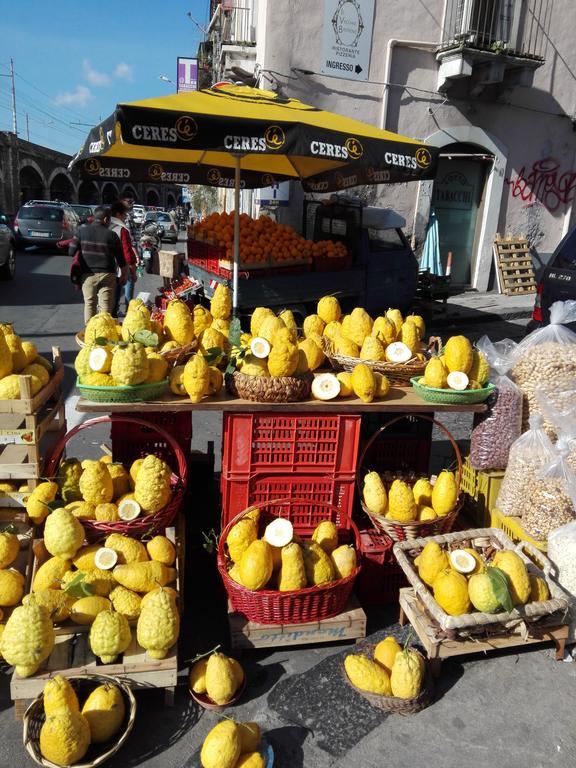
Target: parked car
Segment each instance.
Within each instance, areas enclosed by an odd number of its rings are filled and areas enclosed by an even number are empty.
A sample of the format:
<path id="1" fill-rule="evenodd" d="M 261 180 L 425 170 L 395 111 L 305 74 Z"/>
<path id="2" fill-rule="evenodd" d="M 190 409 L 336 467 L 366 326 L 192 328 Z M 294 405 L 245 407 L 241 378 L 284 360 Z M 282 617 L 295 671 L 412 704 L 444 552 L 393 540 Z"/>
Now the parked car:
<path id="1" fill-rule="evenodd" d="M 78 204 L 74 204 L 70 207 L 72 207 L 74 211 L 78 216 L 81 224 L 90 223 L 93 221 L 93 217 L 94 211 L 95 206 Z"/>
<path id="2" fill-rule="evenodd" d="M 543 270 L 538 283 L 532 319 L 528 325 L 528 332 L 550 323 L 550 308 L 555 301 L 564 301 L 569 299 L 576 300 L 576 225 L 559 243 L 546 266 Z M 576 332 L 576 322 L 567 326 Z"/>
<path id="3" fill-rule="evenodd" d="M 134 204 L 131 213 L 134 224 L 138 226 L 142 226 L 144 224 L 146 212 L 145 207 L 142 205 Z"/>
<path id="4" fill-rule="evenodd" d="M 10 217 L 6 214 L 0 212 L 0 280 L 12 280 L 15 274 L 16 264 L 16 250 L 14 234 L 10 226 Z"/>
<path id="5" fill-rule="evenodd" d="M 80 224 L 80 220 L 78 216 L 70 205 L 56 202 L 49 202 L 45 203 L 28 203 L 21 207 L 14 222 L 14 231 L 18 247 L 34 246 L 55 247 L 58 241 L 68 239 L 74 236 Z"/>
<path id="6" fill-rule="evenodd" d="M 166 242 L 177 243 L 178 237 L 178 229 L 174 217 L 168 213 L 160 211 L 147 211 L 145 219 L 145 224 L 151 222 L 159 224 L 165 230 L 162 236 L 162 240 Z"/>

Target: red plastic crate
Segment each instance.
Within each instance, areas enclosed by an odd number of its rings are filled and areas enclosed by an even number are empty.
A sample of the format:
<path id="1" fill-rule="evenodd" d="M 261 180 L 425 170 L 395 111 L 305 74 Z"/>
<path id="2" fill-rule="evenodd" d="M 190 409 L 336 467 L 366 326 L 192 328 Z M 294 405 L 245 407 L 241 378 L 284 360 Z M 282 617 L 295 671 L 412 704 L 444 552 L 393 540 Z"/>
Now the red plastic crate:
<path id="1" fill-rule="evenodd" d="M 173 466 L 174 455 L 169 446 L 154 433 L 153 429 L 133 424 L 115 421 L 112 414 L 111 435 L 113 460 L 129 466 L 136 459 L 148 453 L 153 453 L 168 462 L 173 471 L 177 471 L 177 466 Z M 192 436 L 192 418 L 190 413 L 151 412 L 144 414 L 144 420 L 161 427 L 175 438 L 187 457 L 189 456 Z"/>
<path id="2" fill-rule="evenodd" d="M 355 473 L 360 431 L 361 417 L 356 415 L 314 414 L 235 413 L 224 415 L 223 428 L 223 454 L 222 467 L 223 473 L 240 473 L 248 476 L 258 471 L 282 474 L 302 472 L 316 474 Z"/>
<path id="3" fill-rule="evenodd" d="M 274 473 L 258 473 L 249 477 L 227 474 L 223 472 L 221 478 L 222 509 L 221 516 L 222 528 L 237 515 L 251 505 L 256 505 L 278 500 L 290 500 L 311 499 L 310 507 L 298 506 L 298 514 L 292 521 L 295 527 L 305 535 L 310 535 L 322 518 L 321 510 L 314 508 L 313 500 L 329 503 L 346 513 L 347 519 L 351 519 L 355 489 L 355 477 L 353 473 L 347 473 L 325 476 L 305 474 L 291 475 L 282 475 Z M 339 518 L 336 523 L 339 527 L 343 524 Z"/>
<path id="4" fill-rule="evenodd" d="M 378 606 L 397 602 L 400 589 L 408 585 L 407 579 L 392 553 L 393 541 L 389 538 L 375 529 L 360 530 L 361 548 L 361 559 L 362 569 L 356 582 L 356 593 L 361 603 L 367 606 Z"/>

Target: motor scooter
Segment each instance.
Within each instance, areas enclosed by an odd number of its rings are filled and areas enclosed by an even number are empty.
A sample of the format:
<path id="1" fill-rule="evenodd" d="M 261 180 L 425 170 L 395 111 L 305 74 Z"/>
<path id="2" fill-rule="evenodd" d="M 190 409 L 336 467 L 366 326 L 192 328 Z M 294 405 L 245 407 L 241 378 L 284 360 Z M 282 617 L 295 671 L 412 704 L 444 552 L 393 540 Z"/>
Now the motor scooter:
<path id="1" fill-rule="evenodd" d="M 144 265 L 144 268 L 147 273 L 152 273 L 154 263 L 157 262 L 158 251 L 160 250 L 162 237 L 164 233 L 164 228 L 160 225 L 154 222 L 149 222 L 143 229 L 139 240 L 139 244 L 141 259 Z"/>

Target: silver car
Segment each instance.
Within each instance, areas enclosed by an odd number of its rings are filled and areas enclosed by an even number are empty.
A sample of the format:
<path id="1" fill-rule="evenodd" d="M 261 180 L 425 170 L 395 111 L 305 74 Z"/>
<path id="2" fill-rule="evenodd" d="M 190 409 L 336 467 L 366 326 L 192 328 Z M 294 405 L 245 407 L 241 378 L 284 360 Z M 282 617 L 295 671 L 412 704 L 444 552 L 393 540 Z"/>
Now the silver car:
<path id="1" fill-rule="evenodd" d="M 9 225 L 9 218 L 7 215 L 0 213 L 0 280 L 12 280 L 15 274 L 16 263 L 15 258 L 15 250 L 14 234 Z"/>
<path id="2" fill-rule="evenodd" d="M 75 235 L 80 223 L 79 217 L 69 205 L 58 203 L 28 203 L 20 208 L 14 223 L 14 229 L 16 237 L 16 242 L 19 247 L 24 247 L 33 245 L 54 247 L 59 241 L 70 239 Z"/>

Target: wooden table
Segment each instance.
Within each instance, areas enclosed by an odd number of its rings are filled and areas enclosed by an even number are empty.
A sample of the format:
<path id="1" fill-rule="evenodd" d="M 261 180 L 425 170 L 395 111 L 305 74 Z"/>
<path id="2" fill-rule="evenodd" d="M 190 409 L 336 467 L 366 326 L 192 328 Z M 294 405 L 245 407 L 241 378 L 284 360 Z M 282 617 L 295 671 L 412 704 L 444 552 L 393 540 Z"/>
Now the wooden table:
<path id="1" fill-rule="evenodd" d="M 143 413 L 168 411 L 173 412 L 212 411 L 243 412 L 256 411 L 327 413 L 425 413 L 458 412 L 481 413 L 488 409 L 485 403 L 473 405 L 469 404 L 455 405 L 438 404 L 425 401 L 410 387 L 392 387 L 387 398 L 365 403 L 357 398 L 336 399 L 331 401 L 309 400 L 287 403 L 263 403 L 250 401 L 230 396 L 224 391 L 217 397 L 210 397 L 198 403 L 192 403 L 189 399 L 175 396 L 169 392 L 160 399 L 148 402 L 126 403 L 99 403 L 79 398 L 75 410 L 90 413 Z"/>

